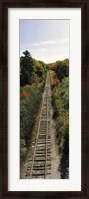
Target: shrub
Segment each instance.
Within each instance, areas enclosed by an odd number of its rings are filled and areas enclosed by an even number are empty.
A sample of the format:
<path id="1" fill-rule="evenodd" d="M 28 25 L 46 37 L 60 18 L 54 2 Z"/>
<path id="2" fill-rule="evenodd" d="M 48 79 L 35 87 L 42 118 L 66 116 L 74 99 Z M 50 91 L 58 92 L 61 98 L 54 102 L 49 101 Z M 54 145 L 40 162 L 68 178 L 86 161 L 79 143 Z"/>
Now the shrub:
<path id="1" fill-rule="evenodd" d="M 56 121 L 56 134 L 57 142 L 59 146 L 59 152 L 61 153 L 61 157 L 59 170 L 61 171 L 61 177 L 64 178 L 68 178 L 68 174 L 69 158 L 69 77 L 65 77 L 64 79 L 63 77 L 61 84 L 60 82 L 59 87 L 57 84 L 53 90 L 53 99 L 54 115 L 53 115 Z"/>
<path id="2" fill-rule="evenodd" d="M 29 144 L 30 139 L 31 139 L 33 127 L 34 126 L 37 115 L 38 110 L 40 105 L 42 94 L 42 88 L 39 89 L 35 88 L 31 88 L 27 87 L 25 88 L 21 88 L 21 92 L 20 109 L 20 146 L 21 158 L 24 157 L 25 154 Z"/>

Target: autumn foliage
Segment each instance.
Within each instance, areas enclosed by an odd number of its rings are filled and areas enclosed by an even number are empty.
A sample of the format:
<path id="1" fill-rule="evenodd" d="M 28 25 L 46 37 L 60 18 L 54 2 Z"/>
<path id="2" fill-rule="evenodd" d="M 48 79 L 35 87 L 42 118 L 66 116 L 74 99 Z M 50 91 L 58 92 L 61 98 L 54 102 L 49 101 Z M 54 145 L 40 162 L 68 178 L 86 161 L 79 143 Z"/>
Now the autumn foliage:
<path id="1" fill-rule="evenodd" d="M 26 91 L 24 91 L 22 92 L 22 96 L 24 99 L 28 99 L 29 95 L 30 94 Z"/>
<path id="2" fill-rule="evenodd" d="M 58 61 L 54 64 L 55 63 L 51 64 L 48 65 L 49 69 L 50 77 L 51 81 L 52 95 L 52 103 L 54 111 L 53 118 L 55 119 L 56 125 L 56 134 L 57 142 L 59 147 L 59 151 L 61 154 L 59 170 L 61 174 L 61 178 L 68 178 L 69 174 L 68 170 L 69 166 L 69 61 L 70 60 L 66 59 L 62 61 Z"/>
<path id="3" fill-rule="evenodd" d="M 20 150 L 21 160 L 25 157 L 31 138 L 34 125 L 36 120 L 40 105 L 42 97 L 42 93 L 44 88 L 46 76 L 46 66 L 44 62 L 35 60 L 27 50 L 24 53 L 23 51 L 23 56 L 20 57 Z"/>
<path id="4" fill-rule="evenodd" d="M 51 85 L 53 88 L 57 85 L 59 85 L 60 81 L 56 76 L 55 78 L 51 80 Z"/>

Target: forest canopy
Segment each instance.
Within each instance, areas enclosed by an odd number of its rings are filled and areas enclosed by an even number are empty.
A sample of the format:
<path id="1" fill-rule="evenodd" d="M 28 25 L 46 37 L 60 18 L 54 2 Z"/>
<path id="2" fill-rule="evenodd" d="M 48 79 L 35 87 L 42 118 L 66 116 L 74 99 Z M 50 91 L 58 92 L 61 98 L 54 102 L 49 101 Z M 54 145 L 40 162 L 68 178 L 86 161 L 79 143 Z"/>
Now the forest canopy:
<path id="1" fill-rule="evenodd" d="M 50 76 L 51 83 L 52 99 L 52 103 L 54 112 L 53 117 L 56 123 L 56 137 L 59 148 L 59 152 L 60 151 L 62 155 L 61 157 L 59 170 L 61 171 L 61 177 L 64 178 L 68 178 L 69 158 L 69 59 L 65 59 L 61 61 L 59 60 L 54 63 L 46 64 L 42 61 L 37 60 L 33 58 L 28 50 L 27 50 L 23 52 L 23 56 L 20 57 L 20 149 L 21 157 L 22 159 L 25 155 L 32 135 L 32 131 L 41 105 L 42 95 L 44 89 L 47 71 L 48 69 Z M 65 164 L 65 169 L 62 173 L 62 169 Z"/>
<path id="2" fill-rule="evenodd" d="M 32 134 L 33 127 L 35 123 L 39 109 L 42 97 L 42 93 L 44 88 L 46 76 L 46 66 L 44 62 L 35 60 L 31 55 L 29 51 L 27 51 L 27 50 L 23 52 L 23 56 L 20 57 L 20 150 L 21 158 L 23 158 L 26 154 L 27 150 Z"/>
<path id="3" fill-rule="evenodd" d="M 46 71 L 46 66 L 44 62 L 40 61 L 38 61 L 33 58 L 32 57 L 29 51 L 25 50 L 27 51 L 23 52 L 23 56 L 20 57 L 20 85 L 23 86 L 27 84 L 38 83 L 45 79 Z"/>
<path id="4" fill-rule="evenodd" d="M 52 97 L 52 103 L 54 111 L 54 115 L 53 115 L 56 122 L 56 137 L 59 148 L 59 152 L 62 154 L 61 156 L 59 169 L 61 173 L 61 178 L 68 178 L 69 158 L 69 61 L 68 59 L 64 59 L 66 60 L 56 62 L 51 64 L 48 64 L 47 66 L 50 72 L 51 79 Z"/>

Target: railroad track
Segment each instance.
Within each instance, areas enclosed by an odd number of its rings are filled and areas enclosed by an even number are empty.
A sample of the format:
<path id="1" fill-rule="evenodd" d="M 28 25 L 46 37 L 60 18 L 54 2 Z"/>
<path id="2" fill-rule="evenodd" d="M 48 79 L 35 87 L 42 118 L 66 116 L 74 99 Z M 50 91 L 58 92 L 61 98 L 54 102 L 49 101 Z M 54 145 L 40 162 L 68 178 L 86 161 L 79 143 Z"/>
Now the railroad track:
<path id="1" fill-rule="evenodd" d="M 33 147 L 34 147 L 33 154 L 31 158 L 30 159 L 30 167 L 27 169 L 31 169 L 29 171 L 29 178 L 50 178 L 51 174 L 51 144 L 50 127 L 50 112 L 51 100 L 51 96 L 50 81 L 49 74 L 47 71 L 47 75 L 45 87 L 43 95 L 41 111 L 39 121 L 37 133 L 36 138 L 36 140 Z"/>

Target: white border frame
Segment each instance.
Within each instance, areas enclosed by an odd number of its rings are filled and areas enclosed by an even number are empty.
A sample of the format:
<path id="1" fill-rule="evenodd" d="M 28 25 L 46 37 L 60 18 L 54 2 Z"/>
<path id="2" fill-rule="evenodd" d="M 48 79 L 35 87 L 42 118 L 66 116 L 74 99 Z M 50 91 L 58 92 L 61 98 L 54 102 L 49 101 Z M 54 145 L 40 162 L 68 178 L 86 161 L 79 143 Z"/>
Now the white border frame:
<path id="1" fill-rule="evenodd" d="M 8 11 L 8 71 L 8 128 L 8 190 L 11 191 L 81 191 L 81 8 L 24 8 L 9 8 Z M 69 113 L 70 118 L 69 127 L 70 131 L 69 132 L 69 140 L 70 148 L 69 155 L 70 159 L 69 164 L 69 168 L 70 178 L 66 180 L 64 179 L 59 180 L 54 179 L 54 180 L 45 179 L 45 180 L 19 179 L 20 173 L 19 169 L 20 167 L 20 161 L 19 150 L 20 148 L 19 143 L 20 137 L 19 128 L 20 124 L 19 115 L 19 74 L 19 19 L 70 19 L 70 57 L 69 61 L 70 65 L 69 96 L 69 104 L 70 108 Z"/>

